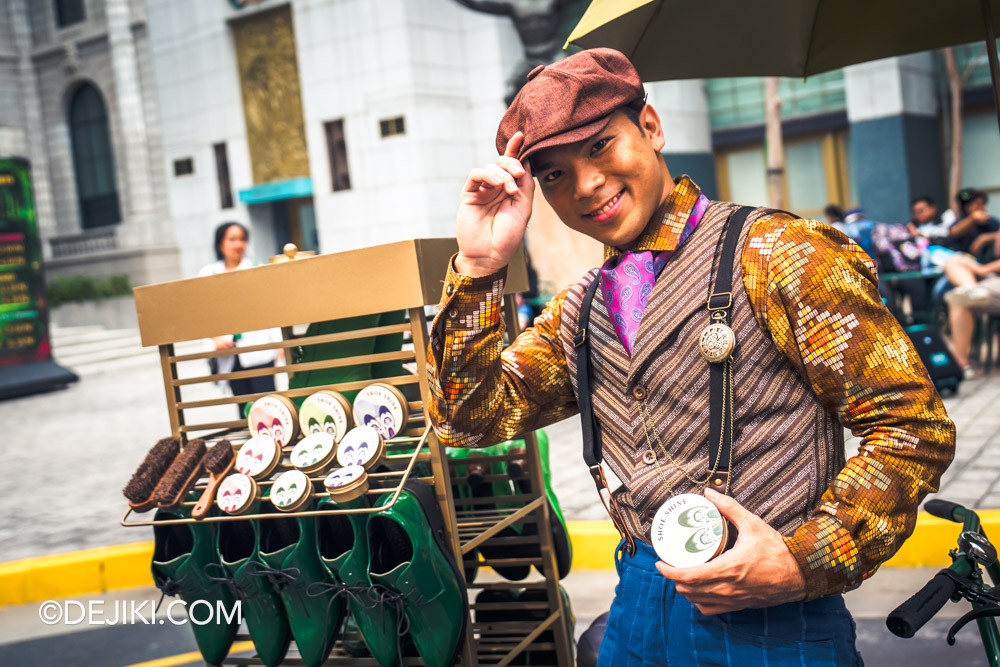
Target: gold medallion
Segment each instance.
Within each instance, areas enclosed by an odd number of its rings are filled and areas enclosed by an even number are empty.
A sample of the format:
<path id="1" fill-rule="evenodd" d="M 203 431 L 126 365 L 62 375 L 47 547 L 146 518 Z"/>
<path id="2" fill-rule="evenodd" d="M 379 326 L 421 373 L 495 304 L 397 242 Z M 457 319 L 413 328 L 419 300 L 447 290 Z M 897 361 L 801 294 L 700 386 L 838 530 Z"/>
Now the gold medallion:
<path id="1" fill-rule="evenodd" d="M 734 331 L 727 325 L 720 322 L 713 322 L 702 331 L 699 341 L 699 349 L 703 357 L 710 363 L 720 363 L 729 359 L 735 347 L 736 341 Z"/>

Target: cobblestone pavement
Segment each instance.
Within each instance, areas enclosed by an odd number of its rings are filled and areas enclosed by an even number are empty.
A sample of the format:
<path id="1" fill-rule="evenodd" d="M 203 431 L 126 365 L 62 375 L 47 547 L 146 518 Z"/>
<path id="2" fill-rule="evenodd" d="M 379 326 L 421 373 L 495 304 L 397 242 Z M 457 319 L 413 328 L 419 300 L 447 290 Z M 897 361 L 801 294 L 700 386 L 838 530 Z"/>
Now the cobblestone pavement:
<path id="1" fill-rule="evenodd" d="M 159 366 L 153 359 L 148 363 L 84 375 L 78 383 L 63 390 L 0 402 L 0 421 L 3 431 L 0 447 L 7 488 L 3 492 L 8 510 L 0 518 L 0 561 L 150 539 L 148 528 L 122 528 L 118 522 L 126 507 L 120 490 L 148 448 L 170 430 Z M 957 458 L 943 480 L 942 497 L 979 507 L 1000 507 L 1000 377 L 965 382 L 958 395 L 945 399 L 948 410 L 958 425 Z M 554 486 L 568 520 L 607 519 L 582 459 L 579 420 L 572 418 L 546 428 L 550 438 Z M 232 418 L 233 406 L 222 406 L 196 415 L 206 421 Z M 200 362 L 189 362 L 180 369 L 181 376 L 201 374 Z M 186 399 L 208 398 L 214 387 L 198 387 L 202 394 L 185 394 Z M 857 438 L 848 440 L 848 455 L 857 449 Z"/>

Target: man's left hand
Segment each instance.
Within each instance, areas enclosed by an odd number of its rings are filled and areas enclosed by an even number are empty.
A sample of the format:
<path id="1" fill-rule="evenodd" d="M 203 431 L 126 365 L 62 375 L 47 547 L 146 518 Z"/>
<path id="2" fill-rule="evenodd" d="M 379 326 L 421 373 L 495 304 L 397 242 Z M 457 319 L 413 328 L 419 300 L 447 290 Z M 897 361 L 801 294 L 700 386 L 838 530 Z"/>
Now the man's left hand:
<path id="1" fill-rule="evenodd" d="M 706 615 L 770 606 L 803 599 L 806 593 L 805 580 L 799 567 L 780 534 L 757 516 L 747 510 L 732 498 L 708 489 L 704 495 L 717 506 L 721 513 L 738 531 L 737 541 L 732 548 L 706 564 L 683 568 L 672 567 L 661 561 L 655 564 L 661 575 L 676 582 L 676 590 Z"/>

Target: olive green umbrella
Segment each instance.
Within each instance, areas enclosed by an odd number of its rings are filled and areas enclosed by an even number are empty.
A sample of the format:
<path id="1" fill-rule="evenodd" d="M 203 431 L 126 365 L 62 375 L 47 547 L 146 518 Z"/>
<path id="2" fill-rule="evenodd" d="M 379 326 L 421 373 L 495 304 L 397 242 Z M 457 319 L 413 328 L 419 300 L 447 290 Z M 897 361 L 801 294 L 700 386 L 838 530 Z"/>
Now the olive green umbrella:
<path id="1" fill-rule="evenodd" d="M 1000 0 L 593 0 L 566 42 L 585 48 L 612 47 L 626 54 L 646 81 L 698 78 L 748 76 L 785 76 L 798 78 L 872 60 L 986 39 L 995 98 L 1000 100 L 1000 66 L 997 61 L 995 31 L 1000 30 Z"/>

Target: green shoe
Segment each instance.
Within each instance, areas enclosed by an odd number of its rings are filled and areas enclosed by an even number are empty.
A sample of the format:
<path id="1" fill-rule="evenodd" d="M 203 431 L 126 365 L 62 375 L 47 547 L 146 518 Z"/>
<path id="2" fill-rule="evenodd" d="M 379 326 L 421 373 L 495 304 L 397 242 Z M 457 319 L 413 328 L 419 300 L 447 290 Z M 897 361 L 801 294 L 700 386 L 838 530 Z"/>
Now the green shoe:
<path id="1" fill-rule="evenodd" d="M 230 588 L 206 575 L 205 567 L 218 562 L 215 549 L 216 527 L 214 523 L 170 524 L 153 524 L 154 550 L 151 569 L 155 585 L 166 595 L 178 595 L 186 602 L 185 609 L 188 614 L 197 600 L 210 604 L 213 622 L 204 624 L 190 623 L 199 649 L 206 662 L 211 665 L 219 664 L 227 655 L 239 627 L 239 614 L 234 613 L 228 621 L 225 615 L 235 611 L 236 598 Z M 154 516 L 154 523 L 188 517 L 189 507 L 182 506 L 176 510 L 170 511 L 159 509 Z M 199 609 L 195 614 L 195 618 L 208 613 Z"/>
<path id="2" fill-rule="evenodd" d="M 258 553 L 263 565 L 253 568 L 258 572 L 266 574 L 279 593 L 300 655 L 305 664 L 314 667 L 323 663 L 328 656 L 338 634 L 343 617 L 344 604 L 335 587 L 331 585 L 329 574 L 317 555 L 315 518 L 310 517 L 283 516 L 278 518 L 260 519 Z"/>
<path id="3" fill-rule="evenodd" d="M 549 457 L 549 443 L 547 435 L 544 430 L 540 429 L 536 431 L 546 496 L 549 506 L 549 518 L 557 564 L 558 575 L 561 580 L 569 573 L 572 561 L 572 547 L 563 513 L 551 484 L 551 473 Z M 508 471 L 519 493 L 530 494 L 532 490 L 530 480 L 523 469 L 523 465 L 513 464 L 508 466 Z M 525 452 L 525 443 L 522 439 L 501 444 L 505 453 Z M 523 535 L 537 535 L 537 524 L 525 524 Z M 538 557 L 537 551 L 533 556 Z"/>
<path id="4" fill-rule="evenodd" d="M 394 607 L 380 604 L 380 598 L 369 576 L 369 514 L 337 514 L 317 517 L 317 544 L 319 557 L 335 581 L 347 586 L 350 613 L 357 625 L 358 630 L 372 656 L 383 667 L 390 667 L 399 661 L 399 615 Z M 360 509 L 368 506 L 366 496 L 340 503 L 325 497 L 319 504 L 319 509 Z"/>
<path id="5" fill-rule="evenodd" d="M 242 612 L 251 639 L 261 662 L 270 667 L 278 664 L 285 658 L 292 636 L 281 597 L 275 590 L 265 572 L 258 553 L 258 537 L 259 521 L 226 521 L 218 523 L 217 553 L 225 573 L 238 591 L 242 600 Z"/>
<path id="6" fill-rule="evenodd" d="M 394 606 L 407 617 L 409 633 L 427 667 L 445 667 L 452 664 L 462 642 L 468 615 L 467 592 L 444 536 L 444 522 L 432 488 L 419 482 L 409 481 L 393 506 L 371 516 L 369 521 L 370 581 L 389 590 L 383 601 Z M 376 506 L 385 506 L 391 499 L 391 493 L 380 497 Z"/>

